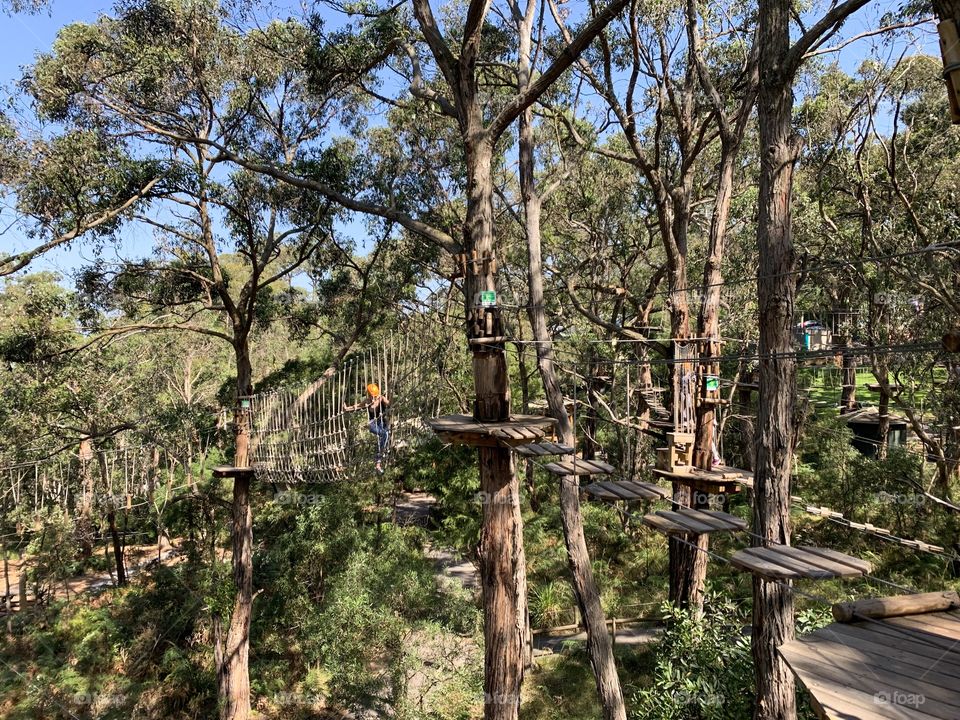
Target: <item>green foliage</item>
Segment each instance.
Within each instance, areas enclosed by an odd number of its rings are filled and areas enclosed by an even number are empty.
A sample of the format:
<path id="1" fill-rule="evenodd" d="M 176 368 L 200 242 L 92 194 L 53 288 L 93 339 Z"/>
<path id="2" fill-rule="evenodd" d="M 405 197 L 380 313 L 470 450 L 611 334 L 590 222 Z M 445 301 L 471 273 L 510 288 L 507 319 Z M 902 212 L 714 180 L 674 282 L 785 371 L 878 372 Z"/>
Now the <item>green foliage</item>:
<path id="1" fill-rule="evenodd" d="M 682 611 L 666 603 L 662 609 L 667 625 L 663 636 L 655 648 L 656 662 L 651 686 L 638 691 L 633 698 L 632 716 L 638 718 L 681 720 L 740 720 L 751 715 L 753 696 L 753 679 L 749 637 L 742 632 L 749 619 L 744 609 L 733 602 L 719 597 L 709 597 L 701 614 Z"/>

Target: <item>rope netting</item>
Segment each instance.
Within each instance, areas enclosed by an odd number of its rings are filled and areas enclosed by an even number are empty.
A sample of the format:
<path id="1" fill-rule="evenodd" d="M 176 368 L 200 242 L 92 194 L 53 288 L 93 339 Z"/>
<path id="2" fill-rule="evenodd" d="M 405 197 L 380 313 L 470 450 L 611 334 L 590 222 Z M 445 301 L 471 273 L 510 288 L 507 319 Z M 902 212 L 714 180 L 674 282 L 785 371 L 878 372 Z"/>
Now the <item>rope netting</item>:
<path id="1" fill-rule="evenodd" d="M 345 358 L 338 367 L 304 388 L 287 388 L 260 393 L 249 398 L 251 423 L 251 463 L 259 480 L 288 483 L 319 483 L 349 480 L 360 467 L 371 467 L 379 460 L 384 466 L 401 450 L 434 436 L 424 420 L 443 413 L 461 411 L 465 391 L 457 392 L 457 371 L 466 365 L 451 358 L 454 352 L 464 353 L 462 345 L 447 338 L 437 338 L 430 328 L 418 324 L 386 336 L 382 340 Z M 363 401 L 368 383 L 377 385 L 381 394 L 390 401 L 379 427 L 374 427 L 366 409 L 347 410 Z"/>

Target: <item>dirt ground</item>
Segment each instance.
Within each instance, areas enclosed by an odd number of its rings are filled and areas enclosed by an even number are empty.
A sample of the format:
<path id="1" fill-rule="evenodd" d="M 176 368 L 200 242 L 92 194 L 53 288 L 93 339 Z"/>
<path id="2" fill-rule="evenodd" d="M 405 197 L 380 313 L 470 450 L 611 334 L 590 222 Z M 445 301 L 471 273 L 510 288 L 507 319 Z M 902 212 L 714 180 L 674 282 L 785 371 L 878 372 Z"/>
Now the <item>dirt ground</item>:
<path id="1" fill-rule="evenodd" d="M 124 551 L 124 564 L 128 579 L 133 577 L 150 563 L 158 560 L 165 565 L 174 565 L 182 560 L 178 547 L 178 541 L 163 538 L 161 544 L 139 545 L 128 545 Z M 112 586 L 114 581 L 109 572 L 92 572 L 70 578 L 65 583 L 59 583 L 54 590 L 55 597 L 60 598 L 99 589 Z M 8 565 L 10 591 L 16 603 L 18 597 L 18 586 L 22 561 L 12 558 Z M 5 592 L 6 582 L 0 577 L 0 596 Z M 33 599 L 33 588 L 28 585 L 27 594 L 28 601 Z M 28 555 L 23 562 L 29 563 L 30 559 Z M 0 612 L 4 612 L 1 605 Z"/>

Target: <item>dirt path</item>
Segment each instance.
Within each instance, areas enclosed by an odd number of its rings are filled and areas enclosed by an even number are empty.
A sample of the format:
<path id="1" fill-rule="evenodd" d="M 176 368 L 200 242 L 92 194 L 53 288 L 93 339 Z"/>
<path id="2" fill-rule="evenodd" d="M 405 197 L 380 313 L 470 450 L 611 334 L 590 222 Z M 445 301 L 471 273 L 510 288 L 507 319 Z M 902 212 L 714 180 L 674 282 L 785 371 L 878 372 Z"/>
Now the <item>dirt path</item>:
<path id="1" fill-rule="evenodd" d="M 159 561 L 165 565 L 173 565 L 182 560 L 177 545 L 164 537 L 159 549 L 156 544 L 127 546 L 124 551 L 124 563 L 127 577 L 132 578 L 153 562 Z M 59 582 L 54 589 L 55 598 L 66 598 L 68 592 L 71 597 L 78 594 L 102 589 L 114 585 L 114 580 L 109 571 L 88 573 L 70 578 L 65 583 Z M 11 594 L 17 599 L 18 586 L 22 564 L 30 561 L 29 557 L 24 560 L 9 560 L 9 581 Z M 33 587 L 28 584 L 27 595 L 28 602 L 33 600 Z M 0 596 L 5 588 L 0 584 Z"/>

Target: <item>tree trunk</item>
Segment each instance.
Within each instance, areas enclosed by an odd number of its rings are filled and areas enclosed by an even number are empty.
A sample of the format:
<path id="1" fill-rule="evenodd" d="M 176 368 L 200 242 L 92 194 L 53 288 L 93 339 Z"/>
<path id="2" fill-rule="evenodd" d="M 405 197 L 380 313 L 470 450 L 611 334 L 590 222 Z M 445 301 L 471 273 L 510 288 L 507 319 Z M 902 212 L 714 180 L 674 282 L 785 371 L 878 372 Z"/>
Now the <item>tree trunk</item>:
<path id="1" fill-rule="evenodd" d="M 253 524 L 250 500 L 250 474 L 244 474 L 234 478 L 231 532 L 233 574 L 236 594 L 226 637 L 216 652 L 220 720 L 247 720 L 250 713 L 249 654 L 249 636 L 253 599 L 253 570 L 252 566 Z M 234 420 L 235 448 L 235 467 L 249 467 L 249 410 L 242 407 L 240 400 L 252 394 L 252 370 L 249 352 L 249 342 L 246 332 L 236 332 L 234 341 L 237 376 L 237 403 Z"/>
<path id="2" fill-rule="evenodd" d="M 478 448 L 480 481 L 485 500 L 481 547 L 481 573 L 484 609 L 485 664 L 484 685 L 484 720 L 516 720 L 519 714 L 520 692 L 524 671 L 526 624 L 521 616 L 520 589 L 525 586 L 522 544 L 522 521 L 514 506 L 519 500 L 518 486 L 510 450 L 504 447 Z M 464 248 L 468 255 L 481 258 L 493 256 L 493 187 L 491 174 L 492 146 L 483 133 L 479 105 L 473 105 L 464 132 L 468 176 L 467 209 L 464 231 Z M 474 418 L 481 421 L 503 421 L 510 416 L 510 392 L 505 353 L 501 345 L 473 346 L 473 369 L 475 388 Z M 472 265 L 465 280 L 467 316 L 481 307 L 480 292 L 496 290 L 495 265 L 489 261 Z"/>
<path id="3" fill-rule="evenodd" d="M 841 371 L 842 383 L 842 389 L 840 407 L 841 415 L 857 410 L 857 401 L 856 397 L 857 381 L 856 371 L 857 365 L 856 358 L 850 351 L 852 344 L 852 335 L 846 334 L 843 340 L 842 367 Z"/>
<path id="4" fill-rule="evenodd" d="M 120 587 L 126 585 L 126 578 L 123 557 L 123 550 L 116 523 L 116 515 L 115 500 L 104 451 L 99 451 L 97 456 L 104 489 L 109 491 L 107 503 L 107 517 L 109 530 L 111 537 L 116 568 L 116 586 Z"/>
<path id="5" fill-rule="evenodd" d="M 800 145 L 792 130 L 792 77 L 785 76 L 783 62 L 790 45 L 789 25 L 791 6 L 790 0 L 768 0 L 760 4 L 759 24 L 760 60 L 759 120 L 761 160 L 758 217 L 759 390 L 758 431 L 755 471 L 754 544 L 790 543 L 790 481 L 794 443 L 795 362 L 791 357 L 791 330 L 795 296 L 794 253 L 791 225 L 792 176 Z M 794 677 L 776 649 L 794 637 L 794 608 L 791 588 L 753 577 L 753 633 L 751 638 L 757 696 L 753 720 L 790 720 L 796 717 Z"/>
<path id="6" fill-rule="evenodd" d="M 561 516 L 574 593 L 587 632 L 587 648 L 605 720 L 626 720 L 625 703 L 616 667 L 612 644 L 607 628 L 583 530 L 578 482 L 576 477 L 562 477 L 560 487 Z M 528 251 L 528 316 L 533 332 L 540 374 L 551 416 L 557 421 L 560 437 L 565 444 L 575 448 L 575 435 L 566 411 L 563 394 L 555 369 L 552 341 L 545 319 L 541 237 L 541 199 L 536 191 L 534 176 L 534 143 L 531 111 L 527 110 L 520 118 L 520 174 L 525 213 L 525 228 Z"/>

